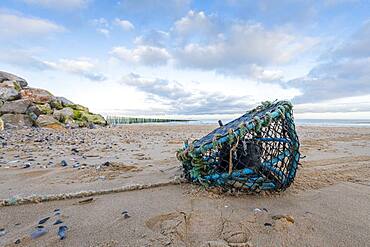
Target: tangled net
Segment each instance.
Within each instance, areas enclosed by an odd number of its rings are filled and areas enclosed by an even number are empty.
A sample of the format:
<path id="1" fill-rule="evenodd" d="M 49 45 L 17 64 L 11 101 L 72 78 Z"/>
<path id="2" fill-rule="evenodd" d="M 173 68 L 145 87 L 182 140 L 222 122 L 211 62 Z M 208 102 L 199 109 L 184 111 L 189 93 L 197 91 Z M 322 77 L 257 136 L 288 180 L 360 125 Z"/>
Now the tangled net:
<path id="1" fill-rule="evenodd" d="M 178 150 L 177 157 L 182 163 L 185 177 L 188 181 L 210 186 L 222 187 L 227 190 L 250 192 L 258 192 L 262 190 L 271 190 L 280 191 L 286 189 L 294 180 L 300 157 L 298 137 L 296 133 L 291 102 L 286 101 L 264 102 L 259 106 L 225 125 L 221 126 L 199 140 L 195 140 L 190 144 L 186 140 L 182 149 Z"/>

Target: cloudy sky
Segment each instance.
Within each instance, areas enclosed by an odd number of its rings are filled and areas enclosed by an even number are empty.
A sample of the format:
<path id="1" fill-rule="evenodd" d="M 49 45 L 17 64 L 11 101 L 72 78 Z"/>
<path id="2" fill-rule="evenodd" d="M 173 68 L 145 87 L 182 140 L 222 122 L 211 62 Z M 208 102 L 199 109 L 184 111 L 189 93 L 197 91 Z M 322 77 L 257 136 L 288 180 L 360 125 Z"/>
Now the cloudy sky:
<path id="1" fill-rule="evenodd" d="M 239 114 L 263 100 L 285 99 L 293 100 L 298 118 L 370 118 L 370 2 L 357 0 L 323 0 L 319 1 L 289 0 L 250 0 L 199 1 L 183 0 L 104 0 L 1 0 L 0 5 L 0 69 L 22 76 L 34 87 L 46 88 L 56 95 L 62 95 L 97 112 L 131 115 L 191 115 L 197 118 L 209 114 Z"/>

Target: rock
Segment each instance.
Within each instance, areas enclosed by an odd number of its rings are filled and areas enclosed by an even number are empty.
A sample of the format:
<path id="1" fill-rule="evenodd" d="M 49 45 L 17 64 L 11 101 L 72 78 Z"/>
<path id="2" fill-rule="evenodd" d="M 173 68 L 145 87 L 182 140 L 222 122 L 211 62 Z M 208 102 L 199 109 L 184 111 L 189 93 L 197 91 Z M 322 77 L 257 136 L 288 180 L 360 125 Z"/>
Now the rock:
<path id="1" fill-rule="evenodd" d="M 61 166 L 64 167 L 68 166 L 67 162 L 64 160 L 61 161 Z"/>
<path id="2" fill-rule="evenodd" d="M 38 238 L 44 235 L 48 232 L 47 229 L 43 228 L 38 228 L 33 232 L 31 234 L 31 238 L 34 239 Z"/>
<path id="3" fill-rule="evenodd" d="M 1 117 L 0 118 L 0 131 L 3 131 L 4 129 L 4 123 Z"/>
<path id="4" fill-rule="evenodd" d="M 28 85 L 26 80 L 13 74 L 1 71 L 0 72 L 0 83 L 4 82 L 5 81 L 14 81 L 18 83 L 23 88 L 27 86 Z"/>
<path id="5" fill-rule="evenodd" d="M 79 125 L 72 119 L 67 119 L 65 122 L 65 127 L 69 129 L 75 129 L 79 127 Z"/>
<path id="6" fill-rule="evenodd" d="M 48 103 L 54 100 L 55 98 L 51 93 L 46 90 L 42 89 L 34 88 L 25 88 L 27 89 L 22 89 L 20 92 L 22 98 L 26 98 L 31 100 L 33 103 L 40 104 Z"/>
<path id="7" fill-rule="evenodd" d="M 35 122 L 37 126 L 41 127 L 52 128 L 58 128 L 58 126 L 63 127 L 62 124 L 51 115 L 40 115 Z"/>
<path id="8" fill-rule="evenodd" d="M 30 127 L 33 125 L 33 121 L 32 120 L 28 115 L 24 114 L 5 114 L 1 117 L 4 123 L 5 128 L 7 128 L 11 126 L 18 127 L 24 127 L 22 126 Z"/>
<path id="9" fill-rule="evenodd" d="M 101 115 L 97 114 L 88 113 L 84 112 L 81 112 L 81 120 L 88 123 L 91 123 L 104 126 L 108 124 L 107 123 L 105 119 Z"/>
<path id="10" fill-rule="evenodd" d="M 21 96 L 19 92 L 14 88 L 2 87 L 0 87 L 0 99 L 4 100 L 5 101 L 9 101 L 19 99 Z"/>
<path id="11" fill-rule="evenodd" d="M 0 109 L 0 114 L 13 113 L 18 114 L 24 114 L 26 113 L 28 108 L 32 103 L 29 99 L 18 99 L 20 100 L 9 101 L 5 102 L 3 106 Z"/>
<path id="12" fill-rule="evenodd" d="M 59 219 L 58 219 L 52 224 L 55 225 L 61 224 L 64 222 L 62 221 Z"/>
<path id="13" fill-rule="evenodd" d="M 66 235 L 68 228 L 67 226 L 60 226 L 58 230 L 58 235 L 60 238 L 60 240 L 62 240 L 66 238 Z"/>
<path id="14" fill-rule="evenodd" d="M 34 114 L 36 113 L 30 112 L 28 114 L 32 121 L 35 122 L 37 120 L 38 116 L 39 115 Z"/>
<path id="15" fill-rule="evenodd" d="M 85 112 L 89 112 L 89 109 L 88 108 L 78 104 L 73 104 L 69 105 L 66 105 L 69 107 L 73 109 L 74 110 Z"/>
<path id="16" fill-rule="evenodd" d="M 22 168 L 22 169 L 26 169 L 31 167 L 31 164 L 30 163 L 26 163 Z"/>
<path id="17" fill-rule="evenodd" d="M 127 219 L 131 217 L 128 213 L 127 211 L 123 211 L 122 214 L 124 219 Z"/>
<path id="18" fill-rule="evenodd" d="M 60 101 L 56 98 L 50 102 L 51 107 L 54 109 L 60 110 L 63 109 L 63 106 L 61 101 Z"/>
<path id="19" fill-rule="evenodd" d="M 36 109 L 36 116 L 38 112 L 39 114 L 37 115 L 45 114 L 43 115 L 48 115 L 53 114 L 53 111 L 51 107 L 48 103 L 44 103 L 46 104 L 37 104 L 35 105 Z"/>
<path id="20" fill-rule="evenodd" d="M 40 220 L 38 224 L 41 225 L 47 222 L 50 218 L 51 217 L 47 217 L 45 218 L 41 220 Z"/>
<path id="21" fill-rule="evenodd" d="M 28 114 L 32 113 L 36 115 L 37 116 L 41 115 L 42 114 L 38 107 L 36 105 L 32 105 L 28 108 L 27 112 Z"/>
<path id="22" fill-rule="evenodd" d="M 69 105 L 74 105 L 74 104 L 73 102 L 69 100 L 64 97 L 56 97 L 56 98 L 63 106 L 64 107 L 68 106 Z"/>
<path id="23" fill-rule="evenodd" d="M 53 117 L 54 115 L 54 118 L 61 122 L 66 123 L 68 119 L 72 119 L 74 115 L 74 112 L 72 108 L 67 107 L 60 110 L 54 110 Z"/>
<path id="24" fill-rule="evenodd" d="M 56 97 L 46 90 L 42 89 L 27 87 L 27 83 L 24 79 L 8 73 L 0 71 L 0 116 L 4 113 L 3 121 L 6 128 L 35 125 L 39 127 L 45 127 L 57 129 L 64 128 L 64 123 L 68 129 L 69 128 L 86 127 L 95 128 L 95 125 L 107 125 L 106 120 L 101 115 L 90 113 L 88 108 L 78 104 L 76 104 L 63 97 Z"/>
<path id="25" fill-rule="evenodd" d="M 4 82 L 0 83 L 0 87 L 7 88 L 12 88 L 18 91 L 20 91 L 21 88 L 20 88 L 19 84 L 14 81 L 2 81 Z"/>
<path id="26" fill-rule="evenodd" d="M 0 231 L 0 237 L 4 236 L 6 234 L 6 230 L 3 228 L 1 228 Z"/>

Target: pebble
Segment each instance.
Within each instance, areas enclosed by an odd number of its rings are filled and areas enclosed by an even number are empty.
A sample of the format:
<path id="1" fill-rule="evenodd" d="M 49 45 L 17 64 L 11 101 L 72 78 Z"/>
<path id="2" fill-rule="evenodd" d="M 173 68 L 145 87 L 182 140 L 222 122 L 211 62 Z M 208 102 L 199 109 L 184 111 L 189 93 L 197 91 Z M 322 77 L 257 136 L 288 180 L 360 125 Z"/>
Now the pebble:
<path id="1" fill-rule="evenodd" d="M 20 244 L 21 242 L 20 238 L 19 240 L 18 238 L 15 242 L 15 244 Z"/>
<path id="2" fill-rule="evenodd" d="M 59 219 L 57 220 L 56 221 L 53 225 L 57 225 L 62 223 L 64 222 Z"/>
<path id="3" fill-rule="evenodd" d="M 258 208 L 256 208 L 253 210 L 255 214 L 263 212 L 262 211 L 262 210 Z"/>
<path id="4" fill-rule="evenodd" d="M 127 211 L 123 211 L 122 214 L 124 219 L 127 219 L 131 217 L 128 213 Z"/>
<path id="5" fill-rule="evenodd" d="M 4 236 L 6 233 L 5 229 L 3 228 L 1 228 L 0 231 L 0 237 Z"/>
<path id="6" fill-rule="evenodd" d="M 48 221 L 50 218 L 51 217 L 47 217 L 39 221 L 39 225 L 41 225 Z"/>
<path id="7" fill-rule="evenodd" d="M 38 228 L 33 232 L 31 234 L 31 238 L 34 239 L 35 239 L 44 235 L 48 232 L 46 228 Z"/>
<path id="8" fill-rule="evenodd" d="M 66 226 L 60 226 L 58 230 L 58 235 L 60 238 L 60 240 L 62 240 L 66 238 L 66 235 L 68 227 Z"/>
<path id="9" fill-rule="evenodd" d="M 25 163 L 23 167 L 22 168 L 22 169 L 26 169 L 31 167 L 31 163 Z"/>
<path id="10" fill-rule="evenodd" d="M 61 166 L 64 167 L 68 166 L 67 162 L 64 160 L 61 161 Z"/>

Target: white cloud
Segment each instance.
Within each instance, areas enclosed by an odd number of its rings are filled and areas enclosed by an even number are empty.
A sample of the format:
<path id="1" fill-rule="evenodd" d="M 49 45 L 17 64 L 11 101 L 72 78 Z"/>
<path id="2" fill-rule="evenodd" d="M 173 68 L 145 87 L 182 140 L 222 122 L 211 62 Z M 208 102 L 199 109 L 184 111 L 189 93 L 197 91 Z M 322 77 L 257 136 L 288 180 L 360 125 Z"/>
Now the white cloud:
<path id="1" fill-rule="evenodd" d="M 195 33 L 199 34 L 206 35 L 210 33 L 216 28 L 211 20 L 211 18 L 201 11 L 200 12 L 196 12 L 191 10 L 187 14 L 187 15 L 178 20 L 174 23 L 174 31 L 179 35 L 183 37 L 185 37 L 189 35 L 194 35 Z"/>
<path id="2" fill-rule="evenodd" d="M 110 24 L 109 26 L 109 21 L 104 18 L 96 18 L 98 19 L 94 19 L 90 21 L 92 25 L 99 27 L 102 27 L 109 28 Z"/>
<path id="3" fill-rule="evenodd" d="M 186 87 L 182 84 L 178 82 L 160 78 L 145 78 L 140 75 L 131 73 L 123 77 L 120 82 L 122 84 L 130 86 L 136 89 L 137 91 L 145 93 L 147 100 L 151 101 L 156 104 L 156 106 L 160 105 L 165 108 L 163 113 L 170 114 L 191 114 L 195 115 L 206 114 L 225 114 L 238 112 L 242 112 L 251 107 L 249 96 L 245 95 L 228 95 L 215 91 L 204 91 Z"/>
<path id="4" fill-rule="evenodd" d="M 169 32 L 166 32 L 161 30 L 157 30 L 153 29 L 135 38 L 134 43 L 136 45 L 146 45 L 160 47 L 164 47 L 169 40 L 170 39 L 170 35 Z"/>
<path id="5" fill-rule="evenodd" d="M 59 25 L 47 20 L 38 18 L 24 16 L 17 14 L 6 13 L 0 12 L 0 36 L 3 37 L 10 38 L 8 37 L 20 36 L 24 37 L 24 35 L 40 35 L 45 34 L 65 31 L 65 28 Z"/>
<path id="6" fill-rule="evenodd" d="M 127 63 L 143 65 L 152 66 L 166 65 L 171 57 L 169 53 L 166 49 L 152 46 L 137 46 L 136 48 L 130 49 L 123 47 L 114 47 L 111 52 L 111 54 L 122 60 Z"/>
<path id="7" fill-rule="evenodd" d="M 86 7 L 90 1 L 91 0 L 22 0 L 26 3 L 29 4 L 36 5 L 49 8 L 53 8 L 60 9 L 62 10 L 66 8 L 68 9 L 72 9 Z"/>
<path id="8" fill-rule="evenodd" d="M 119 26 L 125 31 L 130 31 L 134 30 L 135 27 L 134 26 L 130 21 L 117 18 L 114 21 L 115 24 Z"/>
<path id="9" fill-rule="evenodd" d="M 261 24 L 241 23 L 233 23 L 230 28 L 223 33 L 208 39 L 211 41 L 205 44 L 193 43 L 186 44 L 183 48 L 178 49 L 176 56 L 177 60 L 181 66 L 204 69 L 227 70 L 239 70 L 240 66 L 255 64 L 259 66 L 274 65 L 283 65 L 293 61 L 297 57 L 303 54 L 303 53 L 318 43 L 317 39 L 306 37 L 300 37 L 281 30 L 267 30 Z"/>
<path id="10" fill-rule="evenodd" d="M 109 37 L 110 35 L 110 31 L 107 29 L 103 28 L 100 28 L 96 29 L 97 32 L 102 34 L 106 37 Z"/>
<path id="11" fill-rule="evenodd" d="M 44 61 L 44 63 L 52 69 L 59 70 L 84 76 L 85 77 L 91 80 L 96 81 L 102 81 L 106 79 L 106 77 L 102 74 L 98 72 L 97 71 L 97 67 L 95 63 L 90 59 L 86 58 L 82 58 L 78 59 L 61 59 L 56 62 L 52 62 Z"/>
<path id="12" fill-rule="evenodd" d="M 354 96 L 360 96 L 370 93 L 370 49 L 368 44 L 370 43 L 370 21 L 364 23 L 362 27 L 351 37 L 336 48 L 332 49 L 323 57 L 319 64 L 314 67 L 306 76 L 292 80 L 286 83 L 286 86 L 299 88 L 302 94 L 295 99 L 296 102 L 309 103 L 332 99 Z"/>
<path id="13" fill-rule="evenodd" d="M 41 71 L 54 70 L 61 71 L 81 76 L 93 81 L 102 81 L 106 79 L 105 75 L 99 72 L 98 62 L 89 58 L 67 59 L 60 59 L 56 61 L 47 60 L 36 56 L 35 52 L 31 50 L 18 50 L 0 50 L 0 63 L 9 64 L 21 68 L 25 70 L 29 69 Z"/>

